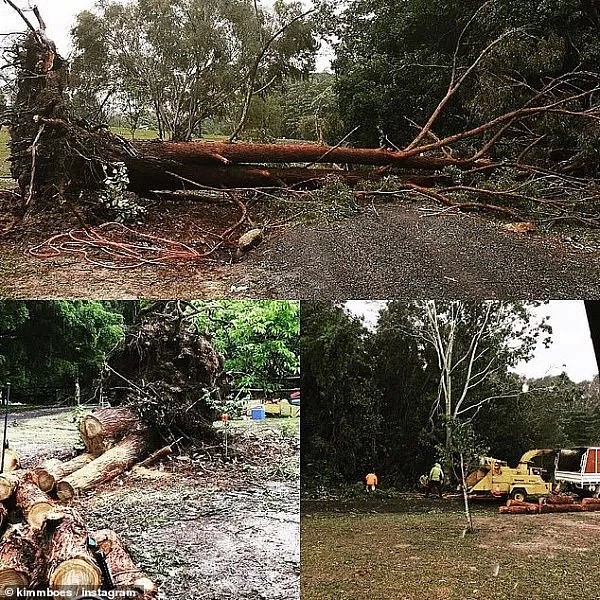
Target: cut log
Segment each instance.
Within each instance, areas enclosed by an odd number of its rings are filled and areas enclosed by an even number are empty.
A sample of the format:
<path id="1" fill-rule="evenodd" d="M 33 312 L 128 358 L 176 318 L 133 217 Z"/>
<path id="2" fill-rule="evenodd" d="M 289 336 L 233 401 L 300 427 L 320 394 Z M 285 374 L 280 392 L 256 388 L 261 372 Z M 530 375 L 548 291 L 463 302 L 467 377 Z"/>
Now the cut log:
<path id="1" fill-rule="evenodd" d="M 14 450 L 7 448 L 4 454 L 4 467 L 2 472 L 5 473 L 20 469 L 20 459 L 18 454 Z"/>
<path id="2" fill-rule="evenodd" d="M 81 420 L 79 429 L 83 440 L 89 453 L 95 456 L 99 456 L 117 443 L 127 435 L 145 430 L 145 426 L 136 414 L 126 408 L 106 408 L 97 410 L 91 414 L 87 415 Z"/>
<path id="3" fill-rule="evenodd" d="M 23 588 L 28 588 L 33 579 L 36 562 L 36 558 L 38 547 L 34 539 L 33 533 L 29 528 L 19 525 L 8 530 L 0 543 L 0 598 L 15 597 L 8 589 Z"/>
<path id="4" fill-rule="evenodd" d="M 55 482 L 78 470 L 91 462 L 96 457 L 89 453 L 84 453 L 68 461 L 64 462 L 57 459 L 52 459 L 45 461 L 35 468 L 33 472 L 35 477 L 35 481 L 40 489 L 45 492 L 49 492 L 55 487 Z"/>
<path id="5" fill-rule="evenodd" d="M 15 491 L 17 487 L 19 482 L 23 477 L 27 471 L 22 470 L 18 470 L 7 473 L 0 474 L 0 501 L 8 499 Z"/>
<path id="6" fill-rule="evenodd" d="M 109 481 L 129 469 L 141 459 L 151 448 L 152 444 L 151 437 L 147 432 L 143 434 L 134 434 L 127 437 L 118 444 L 82 468 L 57 482 L 56 491 L 59 499 L 66 502 L 72 499 L 77 492 L 92 488 L 96 485 Z"/>
<path id="7" fill-rule="evenodd" d="M 102 579 L 101 571 L 88 548 L 88 532 L 81 516 L 74 509 L 65 509 L 62 519 L 43 530 L 43 547 L 47 560 L 47 578 L 50 589 L 58 589 L 64 586 L 69 586 L 79 588 L 96 589 L 100 587 Z"/>
<path id="8" fill-rule="evenodd" d="M 561 504 L 548 505 L 548 504 L 540 506 L 540 513 L 559 513 L 578 512 L 582 512 L 583 508 L 581 504 L 572 503 L 574 504 Z"/>
<path id="9" fill-rule="evenodd" d="M 575 499 L 571 496 L 565 496 L 551 496 L 544 499 L 539 500 L 545 500 L 543 503 L 550 505 L 558 505 L 573 504 Z"/>
<path id="10" fill-rule="evenodd" d="M 34 480 L 35 478 L 32 473 L 27 473 L 19 483 L 16 490 L 16 502 L 22 509 L 28 523 L 33 530 L 40 530 L 44 523 L 47 514 L 55 511 L 55 504 L 37 485 Z"/>
<path id="11" fill-rule="evenodd" d="M 600 511 L 600 498 L 584 498 L 581 503 L 584 511 L 589 512 L 595 512 Z"/>
<path id="12" fill-rule="evenodd" d="M 526 514 L 530 513 L 527 506 L 502 506 L 498 508 L 500 514 Z"/>
<path id="13" fill-rule="evenodd" d="M 157 587 L 154 582 L 144 575 L 135 563 L 118 536 L 113 530 L 104 530 L 94 532 L 92 536 L 105 554 L 107 563 L 112 576 L 114 585 L 118 589 L 123 589 L 138 590 L 145 600 L 149 600 L 156 597 L 157 593 Z"/>

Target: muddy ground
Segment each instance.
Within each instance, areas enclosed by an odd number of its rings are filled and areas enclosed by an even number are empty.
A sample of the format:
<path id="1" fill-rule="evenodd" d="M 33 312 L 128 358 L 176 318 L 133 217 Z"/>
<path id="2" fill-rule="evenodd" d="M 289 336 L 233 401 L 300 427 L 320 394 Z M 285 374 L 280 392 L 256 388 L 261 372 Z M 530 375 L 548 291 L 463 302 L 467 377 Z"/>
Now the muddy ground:
<path id="1" fill-rule="evenodd" d="M 594 600 L 598 598 L 597 572 L 600 565 L 600 513 L 545 514 L 541 515 L 499 515 L 497 503 L 472 504 L 476 533 L 464 535 L 465 521 L 460 498 L 426 499 L 414 493 L 398 498 L 374 498 L 369 501 L 303 501 L 301 510 L 302 554 L 302 600 L 322 600 L 337 598 L 348 600 L 382 600 L 392 598 L 400 600 L 468 600 L 528 598 L 534 600 L 561 598 L 568 600 Z"/>
<path id="2" fill-rule="evenodd" d="M 278 600 L 295 600 L 299 598 L 300 531 L 299 526 L 299 420 L 268 420 L 262 423 L 250 422 L 234 423 L 234 435 L 230 442 L 233 460 L 223 462 L 220 448 L 209 447 L 164 462 L 160 468 L 138 469 L 84 495 L 76 502 L 91 529 L 111 528 L 121 535 L 139 566 L 159 584 L 163 598 L 194 600 L 251 599 Z M 9 438 L 12 447 L 22 454 L 26 466 L 30 466 L 41 456 L 69 456 L 74 445 L 79 443 L 74 412 L 67 408 L 20 413 L 10 419 Z"/>
<path id="3" fill-rule="evenodd" d="M 7 231 L 0 239 L 0 296 L 18 298 L 149 298 L 162 297 L 199 298 L 219 297 L 371 299 L 394 298 L 588 298 L 600 298 L 600 237 L 596 231 L 563 229 L 521 234 L 506 230 L 505 224 L 486 215 L 451 213 L 431 204 L 396 202 L 378 206 L 365 206 L 351 214 L 339 214 L 324 206 L 301 210 L 296 206 L 271 206 L 250 202 L 249 209 L 255 224 L 267 225 L 265 242 L 236 263 L 234 259 L 236 237 L 249 227 L 238 229 L 232 239 L 207 258 L 194 262 L 182 261 L 167 267 L 143 266 L 128 270 L 91 265 L 80 253 L 64 253 L 46 260 L 32 257 L 28 251 L 51 236 L 81 227 L 74 215 L 67 212 L 49 217 L 35 214 L 24 223 L 14 225 L 14 217 L 0 206 L 0 229 Z M 214 246 L 218 235 L 237 222 L 239 210 L 231 204 L 164 199 L 151 203 L 144 224 L 134 226 L 134 230 L 184 242 L 201 252 Z"/>

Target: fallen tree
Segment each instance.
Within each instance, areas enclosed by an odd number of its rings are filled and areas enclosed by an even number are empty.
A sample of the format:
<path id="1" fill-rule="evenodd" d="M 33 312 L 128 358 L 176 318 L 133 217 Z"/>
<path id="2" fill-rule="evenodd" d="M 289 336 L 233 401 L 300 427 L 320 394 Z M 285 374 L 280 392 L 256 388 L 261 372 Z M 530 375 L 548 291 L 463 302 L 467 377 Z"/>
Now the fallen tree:
<path id="1" fill-rule="evenodd" d="M 26 20 L 29 32 L 20 38 L 12 54 L 17 73 L 18 92 L 11 122 L 11 171 L 19 186 L 24 209 L 36 202 L 45 207 L 66 203 L 76 206 L 87 191 L 101 204 L 114 194 L 123 194 L 125 187 L 144 197 L 160 190 L 237 189 L 263 190 L 267 188 L 306 189 L 324 185 L 335 177 L 352 186 L 394 175 L 397 179 L 395 189 L 383 192 L 386 198 L 401 194 L 422 197 L 464 210 L 489 210 L 515 220 L 524 220 L 524 210 L 550 223 L 566 220 L 593 226 L 599 225 L 598 211 L 590 200 L 598 196 L 598 181 L 580 174 L 584 157 L 558 164 L 550 161 L 551 152 L 539 152 L 537 159 L 526 162 L 538 151 L 545 136 L 538 132 L 551 120 L 572 119 L 584 126 L 600 121 L 598 97 L 600 75 L 576 70 L 543 82 L 535 89 L 520 81 L 510 83 L 529 95 L 519 108 L 440 139 L 434 132 L 436 121 L 474 70 L 509 31 L 488 46 L 461 75 L 453 69 L 447 93 L 410 144 L 403 148 L 368 149 L 312 144 L 284 144 L 129 142 L 109 132 L 107 128 L 78 120 L 73 114 L 67 98 L 67 64 L 47 35 L 38 12 L 38 29 Z M 497 160 L 495 154 L 500 144 L 514 148 L 514 157 Z M 324 166 L 336 163 L 364 167 L 348 171 Z M 369 189 L 369 195 L 377 197 L 378 190 Z"/>

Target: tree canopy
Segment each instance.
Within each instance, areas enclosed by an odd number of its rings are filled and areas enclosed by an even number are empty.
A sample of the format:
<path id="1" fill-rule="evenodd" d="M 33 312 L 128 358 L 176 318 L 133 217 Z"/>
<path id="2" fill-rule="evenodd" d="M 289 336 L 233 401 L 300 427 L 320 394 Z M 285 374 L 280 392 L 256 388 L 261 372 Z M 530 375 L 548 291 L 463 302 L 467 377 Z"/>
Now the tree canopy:
<path id="1" fill-rule="evenodd" d="M 313 65 L 316 45 L 310 20 L 296 19 L 302 12 L 302 4 L 277 1 L 270 10 L 251 0 L 136 0 L 127 4 L 100 0 L 94 9 L 80 13 L 73 31 L 75 50 L 73 77 L 80 112 L 98 112 L 102 107 L 115 106 L 128 117 L 133 128 L 152 117 L 161 137 L 168 132 L 174 140 L 188 140 L 201 129 L 202 122 L 238 105 L 256 65 L 260 68 L 250 93 L 289 78 L 305 77 Z"/>

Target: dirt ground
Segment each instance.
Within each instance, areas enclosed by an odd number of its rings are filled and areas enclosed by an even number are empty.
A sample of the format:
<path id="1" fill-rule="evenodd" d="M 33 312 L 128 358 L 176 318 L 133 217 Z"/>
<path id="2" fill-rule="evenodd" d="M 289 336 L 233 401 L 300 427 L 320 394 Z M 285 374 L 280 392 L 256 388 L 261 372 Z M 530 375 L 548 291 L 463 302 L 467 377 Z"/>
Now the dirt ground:
<path id="1" fill-rule="evenodd" d="M 497 505 L 482 504 L 474 506 L 476 533 L 464 535 L 464 518 L 459 499 L 425 499 L 412 495 L 405 498 L 362 502 L 302 502 L 301 514 L 302 556 L 302 599 L 381 600 L 392 598 L 400 600 L 462 600 L 527 598 L 534 600 L 561 598 L 568 600 L 590 600 L 598 598 L 597 572 L 600 565 L 600 513 L 545 514 L 541 515 L 499 515 Z"/>
<path id="2" fill-rule="evenodd" d="M 221 460 L 221 448 L 210 447 L 165 462 L 160 469 L 137 469 L 82 496 L 76 502 L 91 529 L 112 528 L 122 537 L 139 566 L 160 585 L 161 597 L 170 599 L 211 600 L 235 599 L 294 600 L 299 598 L 300 534 L 299 523 L 299 421 L 287 419 L 261 422 L 243 422 L 234 427 L 229 447 L 234 458 L 230 462 Z M 67 456 L 79 441 L 73 411 L 65 408 L 21 413 L 10 420 L 9 439 L 11 446 L 23 455 L 26 467 L 32 465 L 39 456 Z"/>
<path id="3" fill-rule="evenodd" d="M 505 230 L 503 223 L 483 215 L 439 212 L 439 207 L 409 203 L 395 203 L 366 208 L 349 218 L 314 218 L 300 222 L 286 221 L 290 212 L 269 214 L 259 206 L 249 206 L 256 221 L 267 225 L 265 242 L 238 262 L 233 262 L 235 238 L 208 258 L 195 262 L 183 262 L 167 267 L 145 266 L 129 270 L 101 267 L 87 263 L 80 253 L 63 254 L 46 260 L 32 257 L 28 250 L 57 233 L 65 233 L 80 226 L 73 215 L 63 214 L 54 221 L 35 216 L 25 225 L 18 225 L 0 237 L 0 296 L 15 298 L 82 298 L 95 297 L 124 299 L 165 297 L 196 298 L 220 297 L 370 299 L 439 297 L 490 298 L 600 298 L 600 238 L 596 232 L 563 230 L 522 234 Z M 144 226 L 134 226 L 135 230 L 181 241 L 201 251 L 213 246 L 218 235 L 234 224 L 239 214 L 233 205 L 190 201 L 161 200 L 151 204 Z M 0 207 L 0 229 L 6 229 L 13 222 L 9 213 Z"/>

